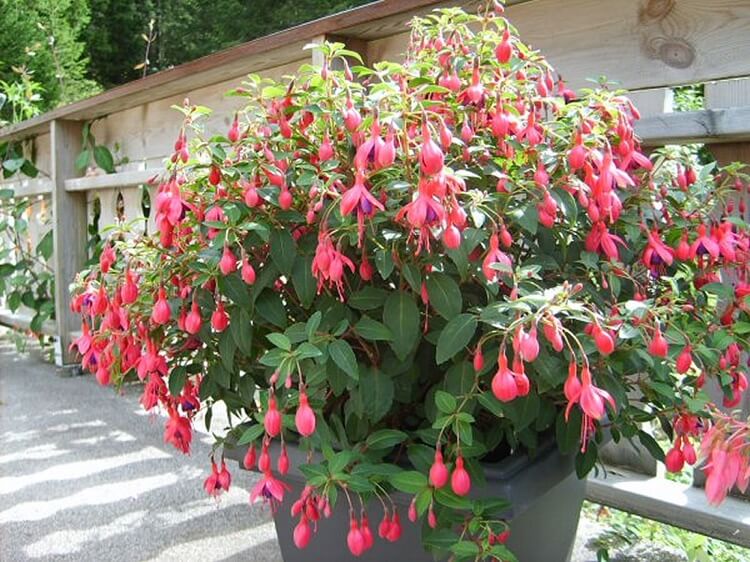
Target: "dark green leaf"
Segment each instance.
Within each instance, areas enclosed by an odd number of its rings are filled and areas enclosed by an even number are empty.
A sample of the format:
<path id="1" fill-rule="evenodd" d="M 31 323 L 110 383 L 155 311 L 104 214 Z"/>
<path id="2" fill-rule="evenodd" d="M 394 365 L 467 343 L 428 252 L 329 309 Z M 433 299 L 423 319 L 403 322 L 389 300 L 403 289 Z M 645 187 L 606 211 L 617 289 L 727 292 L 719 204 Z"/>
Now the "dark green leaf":
<path id="1" fill-rule="evenodd" d="M 252 355 L 252 326 L 248 312 L 240 308 L 235 308 L 231 315 L 231 319 L 229 329 L 236 344 L 238 349 L 240 349 L 244 355 L 248 357 Z"/>
<path id="2" fill-rule="evenodd" d="M 49 230 L 39 242 L 36 247 L 36 251 L 43 259 L 47 260 L 51 257 L 53 250 L 53 231 Z"/>
<path id="3" fill-rule="evenodd" d="M 90 154 L 89 150 L 83 150 L 78 156 L 75 161 L 75 166 L 77 170 L 81 170 L 85 169 L 89 162 L 90 158 Z"/>
<path id="4" fill-rule="evenodd" d="M 381 372 L 374 368 L 369 368 L 360 370 L 359 379 L 359 388 L 364 404 L 364 412 L 366 416 L 372 423 L 376 423 L 382 419 L 389 411 L 393 402 L 394 390 L 393 380 L 386 374 Z"/>
<path id="5" fill-rule="evenodd" d="M 357 359 L 349 343 L 344 340 L 337 339 L 329 343 L 328 349 L 330 356 L 340 369 L 355 380 L 358 380 L 359 374 Z"/>
<path id="6" fill-rule="evenodd" d="M 382 306 L 387 296 L 387 292 L 382 289 L 370 286 L 366 286 L 366 287 L 351 294 L 347 302 L 349 306 L 355 309 L 364 311 L 378 308 Z"/>
<path id="7" fill-rule="evenodd" d="M 419 311 L 413 297 L 405 292 L 398 292 L 390 295 L 386 300 L 383 311 L 383 322 L 389 329 L 393 337 L 390 343 L 391 347 L 398 358 L 404 360 L 415 347 L 420 335 L 420 324 Z"/>
<path id="8" fill-rule="evenodd" d="M 107 173 L 114 173 L 115 169 L 113 156 L 107 147 L 100 145 L 94 146 L 94 159 L 97 165 Z"/>
<path id="9" fill-rule="evenodd" d="M 414 471 L 405 471 L 394 475 L 389 478 L 389 481 L 392 486 L 398 490 L 410 494 L 415 494 L 419 492 L 428 485 L 427 477 L 420 472 Z"/>
<path id="10" fill-rule="evenodd" d="M 374 341 L 390 341 L 393 337 L 391 331 L 383 324 L 364 314 L 354 327 L 355 331 L 362 337 L 367 340 Z"/>
<path id="11" fill-rule="evenodd" d="M 245 430 L 240 438 L 237 442 L 237 445 L 240 446 L 245 445 L 259 438 L 265 431 L 263 424 L 256 424 Z"/>
<path id="12" fill-rule="evenodd" d="M 171 395 L 176 397 L 180 395 L 184 386 L 187 375 L 186 369 L 181 366 L 173 368 L 169 375 L 168 380 L 169 391 Z"/>
<path id="13" fill-rule="evenodd" d="M 280 295 L 276 292 L 272 290 L 266 289 L 259 296 L 255 304 L 258 314 L 264 319 L 272 324 L 281 328 L 285 328 L 287 324 L 287 315 Z"/>
<path id="14" fill-rule="evenodd" d="M 436 354 L 436 360 L 439 365 L 451 358 L 467 346 L 475 334 L 477 326 L 477 321 L 476 317 L 468 313 L 464 313 L 453 318 L 443 329 L 438 339 Z"/>
<path id="15" fill-rule="evenodd" d="M 443 273 L 437 272 L 430 274 L 426 281 L 427 290 L 430 300 L 430 305 L 442 316 L 447 320 L 450 320 L 460 313 L 462 309 L 462 295 L 458 285 L 451 277 Z"/>
<path id="16" fill-rule="evenodd" d="M 282 229 L 275 229 L 271 231 L 269 240 L 271 257 L 274 263 L 283 274 L 287 275 L 291 274 L 296 255 L 296 244 L 289 231 Z"/>
<path id="17" fill-rule="evenodd" d="M 446 414 L 451 414 L 455 412 L 457 408 L 457 403 L 456 398 L 452 395 L 442 390 L 438 390 L 435 394 L 435 400 L 438 410 Z"/>
<path id="18" fill-rule="evenodd" d="M 317 287 L 317 283 L 312 274 L 312 256 L 301 256 L 294 262 L 291 280 L 300 302 L 304 308 L 309 308 L 313 302 L 315 298 Z"/>
<path id="19" fill-rule="evenodd" d="M 276 347 L 286 351 L 291 351 L 291 342 L 288 337 L 283 334 L 277 333 L 271 333 L 266 335 L 266 338 Z"/>
<path id="20" fill-rule="evenodd" d="M 230 372 L 234 370 L 234 360 L 235 352 L 238 347 L 230 330 L 226 330 L 219 336 L 219 348 L 220 358 L 223 366 Z"/>
<path id="21" fill-rule="evenodd" d="M 401 431 L 390 429 L 383 429 L 370 434 L 366 440 L 367 447 L 371 449 L 385 449 L 390 448 L 405 441 L 408 435 Z"/>

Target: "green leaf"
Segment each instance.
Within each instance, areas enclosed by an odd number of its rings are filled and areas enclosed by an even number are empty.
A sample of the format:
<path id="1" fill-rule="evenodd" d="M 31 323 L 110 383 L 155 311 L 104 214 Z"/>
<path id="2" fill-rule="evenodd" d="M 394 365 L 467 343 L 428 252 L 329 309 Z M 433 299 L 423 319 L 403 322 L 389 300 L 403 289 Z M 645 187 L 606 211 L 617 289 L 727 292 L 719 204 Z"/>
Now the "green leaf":
<path id="1" fill-rule="evenodd" d="M 383 324 L 373 319 L 366 315 L 363 315 L 354 327 L 354 330 L 363 338 L 370 341 L 388 341 L 392 340 L 393 336 L 390 330 Z"/>
<path id="2" fill-rule="evenodd" d="M 360 370 L 359 379 L 359 389 L 360 395 L 364 403 L 364 414 L 372 423 L 376 423 L 382 419 L 389 411 L 393 402 L 394 392 L 394 386 L 391 377 L 375 368 L 369 368 Z"/>
<path id="3" fill-rule="evenodd" d="M 75 167 L 78 171 L 85 169 L 89 162 L 90 158 L 90 154 L 89 150 L 84 150 L 80 152 L 75 161 Z"/>
<path id="4" fill-rule="evenodd" d="M 366 287 L 351 294 L 347 302 L 350 307 L 362 311 L 375 309 L 382 306 L 388 294 L 385 290 L 367 285 Z"/>
<path id="5" fill-rule="evenodd" d="M 53 249 L 53 231 L 49 230 L 44 236 L 37 245 L 36 250 L 37 254 L 46 260 L 47 260 L 51 257 Z"/>
<path id="6" fill-rule="evenodd" d="M 475 558 L 480 552 L 480 548 L 477 543 L 466 540 L 461 541 L 456 543 L 451 546 L 450 549 L 458 558 Z"/>
<path id="7" fill-rule="evenodd" d="M 283 334 L 277 333 L 271 333 L 266 335 L 266 338 L 275 346 L 285 351 L 291 351 L 291 342 L 288 337 Z"/>
<path id="8" fill-rule="evenodd" d="M 223 388 L 229 388 L 231 375 L 221 364 L 217 363 L 212 363 L 209 367 L 207 375 L 208 375 L 208 378 Z"/>
<path id="9" fill-rule="evenodd" d="M 408 438 L 407 434 L 401 431 L 390 429 L 382 429 L 370 434 L 367 438 L 365 443 L 369 449 L 388 449 L 402 442 Z"/>
<path id="10" fill-rule="evenodd" d="M 430 274 L 426 281 L 427 290 L 430 300 L 430 304 L 445 320 L 450 320 L 460 313 L 462 309 L 462 295 L 458 285 L 450 276 L 439 272 Z"/>
<path id="11" fill-rule="evenodd" d="M 455 412 L 457 408 L 457 402 L 456 398 L 452 395 L 442 390 L 438 390 L 435 394 L 435 400 L 438 410 L 446 414 L 451 414 Z"/>
<path id="12" fill-rule="evenodd" d="M 294 353 L 298 360 L 302 361 L 301 360 L 318 357 L 322 356 L 323 354 L 319 348 L 312 344 L 308 342 L 304 342 L 298 346 Z"/>
<path id="13" fill-rule="evenodd" d="M 338 367 L 349 376 L 355 380 L 359 380 L 359 371 L 356 357 L 349 343 L 344 340 L 338 339 L 331 342 L 328 347 L 329 354 Z"/>
<path id="14" fill-rule="evenodd" d="M 312 256 L 301 256 L 294 262 L 291 280 L 300 302 L 304 308 L 309 308 L 312 304 L 315 298 L 317 287 L 317 283 L 312 274 Z"/>
<path id="15" fill-rule="evenodd" d="M 94 146 L 94 160 L 99 167 L 108 173 L 114 173 L 115 170 L 113 157 L 110 151 L 107 147 L 100 145 Z"/>
<path id="16" fill-rule="evenodd" d="M 384 280 L 388 278 L 394 269 L 393 259 L 390 251 L 386 249 L 378 249 L 375 253 L 375 261 L 376 267 Z"/>
<path id="17" fill-rule="evenodd" d="M 443 329 L 439 336 L 436 351 L 436 361 L 439 365 L 451 358 L 468 345 L 475 333 L 477 328 L 477 318 L 471 314 L 465 313 L 452 318 Z"/>
<path id="18" fill-rule="evenodd" d="M 252 355 L 252 324 L 248 313 L 243 309 L 237 308 L 232 312 L 229 329 L 236 344 L 238 349 L 240 349 L 244 355 L 248 357 Z"/>
<path id="19" fill-rule="evenodd" d="M 240 438 L 237 442 L 237 445 L 240 446 L 245 445 L 259 438 L 263 434 L 265 430 L 263 424 L 255 424 L 243 432 L 242 436 Z"/>
<path id="20" fill-rule="evenodd" d="M 411 263 L 403 264 L 402 271 L 403 277 L 406 279 L 412 289 L 415 293 L 419 293 L 421 289 L 422 280 L 420 271 L 417 265 Z"/>
<path id="21" fill-rule="evenodd" d="M 419 311 L 413 297 L 405 292 L 398 292 L 390 295 L 385 302 L 383 312 L 383 322 L 391 331 L 393 338 L 390 344 L 394 352 L 399 359 L 404 360 L 416 346 L 420 335 L 420 324 Z"/>
<path id="22" fill-rule="evenodd" d="M 579 479 L 583 479 L 593 468 L 597 459 L 597 447 L 596 442 L 590 441 L 587 445 L 586 451 L 582 453 L 580 452 L 576 455 L 575 462 L 576 473 Z"/>
<path id="23" fill-rule="evenodd" d="M 231 330 L 226 330 L 219 336 L 219 351 L 222 364 L 229 372 L 233 371 L 234 367 L 234 358 L 237 345 L 231 332 Z"/>
<path id="24" fill-rule="evenodd" d="M 404 471 L 390 477 L 389 481 L 392 486 L 398 490 L 410 494 L 415 494 L 419 492 L 428 485 L 427 477 L 423 473 L 415 471 Z"/>
<path id="25" fill-rule="evenodd" d="M 648 433 L 642 430 L 638 431 L 638 438 L 641 443 L 656 460 L 664 462 L 665 454 L 658 442 Z"/>
<path id="26" fill-rule="evenodd" d="M 232 301 L 244 309 L 250 309 L 252 305 L 252 301 L 248 285 L 242 280 L 239 274 L 236 272 L 226 276 L 219 276 L 217 279 L 219 289 L 223 295 L 227 297 Z"/>
<path id="27" fill-rule="evenodd" d="M 472 506 L 471 501 L 467 498 L 458 496 L 447 488 L 447 486 L 436 491 L 435 496 L 436 501 L 441 504 L 452 509 L 465 510 L 470 510 Z"/>
<path id="28" fill-rule="evenodd" d="M 176 397 L 180 395 L 185 383 L 187 372 L 184 366 L 180 366 L 173 368 L 169 375 L 168 380 L 169 391 L 172 396 Z"/>
<path id="29" fill-rule="evenodd" d="M 282 229 L 273 229 L 269 239 L 271 258 L 280 271 L 287 276 L 291 274 L 296 255 L 296 244 L 289 231 Z"/>
<path id="30" fill-rule="evenodd" d="M 272 324 L 281 328 L 285 328 L 287 324 L 287 314 L 280 296 L 277 292 L 267 289 L 262 291 L 255 304 L 258 314 L 263 318 Z"/>

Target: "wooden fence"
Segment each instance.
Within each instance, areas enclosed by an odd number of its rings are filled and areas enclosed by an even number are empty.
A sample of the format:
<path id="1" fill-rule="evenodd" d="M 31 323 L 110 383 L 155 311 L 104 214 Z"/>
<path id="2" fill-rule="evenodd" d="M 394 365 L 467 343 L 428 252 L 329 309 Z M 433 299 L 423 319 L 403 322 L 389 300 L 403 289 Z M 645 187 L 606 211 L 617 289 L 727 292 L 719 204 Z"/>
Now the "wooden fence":
<path id="1" fill-rule="evenodd" d="M 23 139 L 33 144 L 40 176 L 0 182 L 0 188 L 14 188 L 16 197 L 34 198 L 51 210 L 52 221 L 32 227 L 33 236 L 43 235 L 45 228 L 53 228 L 56 283 L 56 326 L 46 328 L 57 336 L 56 361 L 60 366 L 74 361 L 67 349 L 79 321 L 69 312 L 69 284 L 86 260 L 87 225 L 92 219 L 94 200 L 98 200 L 98 227 L 142 217 L 145 180 L 160 172 L 163 160 L 169 155 L 179 124 L 179 115 L 170 107 L 186 98 L 214 109 L 208 128 L 224 132 L 240 100 L 222 95 L 250 72 L 279 79 L 316 56 L 302 48 L 311 41 L 336 40 L 355 50 L 369 63 L 401 57 L 408 40 L 407 21 L 436 7 L 459 4 L 471 9 L 479 2 L 436 2 L 432 0 L 381 0 L 360 8 L 311 22 L 147 77 L 1 130 L 0 141 Z M 704 142 L 721 164 L 737 160 L 750 163 L 750 78 L 750 7 L 750 0 L 631 0 L 624 2 L 597 0 L 510 0 L 507 13 L 526 41 L 543 52 L 572 88 L 586 87 L 588 78 L 604 75 L 630 90 L 644 117 L 636 130 L 647 147 Z M 627 444 L 608 448 L 604 454 L 610 474 L 589 478 L 588 496 L 592 500 L 750 547 L 750 504 L 731 498 L 720 509 L 708 507 L 702 490 L 656 477 L 656 464 Z M 81 146 L 83 124 L 90 121 L 98 142 L 112 147 L 116 142 L 129 162 L 118 166 L 115 174 L 82 176 L 73 165 Z M 695 83 L 705 84 L 705 109 L 689 112 L 673 111 L 673 87 Z M 29 320 L 0 309 L 0 322 L 25 328 Z M 745 401 L 745 413 L 750 412 L 750 402 Z M 153 228 L 149 219 L 143 228 Z"/>

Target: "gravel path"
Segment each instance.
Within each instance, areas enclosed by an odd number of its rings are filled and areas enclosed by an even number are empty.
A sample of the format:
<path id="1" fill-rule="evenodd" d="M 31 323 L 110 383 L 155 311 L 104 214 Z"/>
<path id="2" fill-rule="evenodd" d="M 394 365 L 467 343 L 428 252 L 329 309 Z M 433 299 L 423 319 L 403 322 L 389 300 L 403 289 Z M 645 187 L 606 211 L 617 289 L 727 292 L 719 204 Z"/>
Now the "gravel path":
<path id="1" fill-rule="evenodd" d="M 138 388 L 131 388 L 121 395 L 98 385 L 92 377 L 59 378 L 53 366 L 41 360 L 38 352 L 18 354 L 10 341 L 0 337 L 0 560 L 7 562 L 38 560 L 87 562 L 194 561 L 246 560 L 256 562 L 279 562 L 280 554 L 272 522 L 266 509 L 247 506 L 248 491 L 257 476 L 235 470 L 232 489 L 218 503 L 205 495 L 201 485 L 207 473 L 211 436 L 196 433 L 191 456 L 185 456 L 163 442 L 163 419 L 146 414 L 140 406 Z M 596 562 L 596 555 L 586 544 L 603 529 L 595 523 L 582 520 L 572 562 Z M 657 555 L 635 558 L 639 560 L 665 560 Z M 620 556 L 612 560 L 634 560 Z"/>

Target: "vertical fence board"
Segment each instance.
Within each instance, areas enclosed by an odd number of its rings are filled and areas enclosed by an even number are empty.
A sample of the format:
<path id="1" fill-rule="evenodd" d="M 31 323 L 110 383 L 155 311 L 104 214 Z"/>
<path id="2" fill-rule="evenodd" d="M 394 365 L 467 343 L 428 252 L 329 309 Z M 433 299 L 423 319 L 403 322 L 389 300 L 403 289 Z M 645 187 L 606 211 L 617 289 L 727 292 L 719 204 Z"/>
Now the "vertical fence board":
<path id="1" fill-rule="evenodd" d="M 76 274 L 85 265 L 87 236 L 86 229 L 86 193 L 66 192 L 64 183 L 66 179 L 77 176 L 74 163 L 81 146 L 81 123 L 72 121 L 56 120 L 51 123 L 51 133 L 52 177 L 54 185 L 52 197 L 53 212 L 54 262 L 56 275 L 55 304 L 58 338 L 56 354 L 56 363 L 61 366 L 75 362 L 75 355 L 68 350 L 72 340 L 71 335 L 78 327 L 80 320 L 70 310 L 71 297 L 69 286 Z"/>

